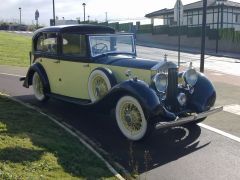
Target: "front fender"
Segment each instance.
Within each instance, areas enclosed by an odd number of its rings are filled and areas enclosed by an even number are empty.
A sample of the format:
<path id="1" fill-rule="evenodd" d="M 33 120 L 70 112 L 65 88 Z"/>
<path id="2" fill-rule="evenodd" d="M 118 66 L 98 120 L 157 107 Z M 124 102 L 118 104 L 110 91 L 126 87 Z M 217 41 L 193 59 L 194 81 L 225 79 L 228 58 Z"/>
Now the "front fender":
<path id="1" fill-rule="evenodd" d="M 198 80 L 195 86 L 194 87 L 194 92 L 191 96 L 190 99 L 189 108 L 198 113 L 203 112 L 208 110 L 212 107 L 214 106 L 216 98 L 216 92 L 214 87 L 210 80 L 208 80 L 204 74 L 200 73 L 199 72 Z"/>
<path id="2" fill-rule="evenodd" d="M 177 117 L 172 113 L 166 110 L 164 106 L 160 101 L 154 90 L 149 87 L 146 83 L 140 80 L 127 80 L 113 87 L 107 95 L 98 102 L 95 103 L 99 105 L 99 107 L 115 107 L 117 103 L 117 102 L 121 97 L 125 95 L 129 95 L 132 96 L 138 100 L 142 107 L 147 118 L 150 119 L 154 118 L 155 116 L 159 116 L 165 119 L 171 120 Z"/>
<path id="3" fill-rule="evenodd" d="M 43 93 L 50 93 L 50 86 L 48 78 L 46 73 L 42 65 L 38 63 L 33 63 L 35 64 L 32 64 L 28 70 L 26 77 L 23 84 L 24 87 L 29 88 L 30 85 L 32 85 L 32 81 L 33 75 L 36 71 L 38 73 L 43 83 L 44 89 L 45 92 Z"/>
<path id="4" fill-rule="evenodd" d="M 145 82 L 138 80 L 129 80 L 119 84 L 112 89 L 114 93 L 115 92 L 122 92 L 126 94 L 130 95 L 136 98 L 140 103 L 143 108 L 148 112 L 153 112 L 156 106 L 158 106 L 160 103 L 158 96 L 156 94 L 153 89 L 150 88 Z"/>

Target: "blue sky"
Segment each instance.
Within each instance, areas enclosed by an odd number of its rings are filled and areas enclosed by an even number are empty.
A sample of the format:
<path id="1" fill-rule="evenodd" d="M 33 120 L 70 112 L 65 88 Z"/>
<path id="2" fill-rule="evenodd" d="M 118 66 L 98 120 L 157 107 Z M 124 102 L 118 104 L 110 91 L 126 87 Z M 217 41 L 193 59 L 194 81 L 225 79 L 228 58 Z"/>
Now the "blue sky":
<path id="1" fill-rule="evenodd" d="M 64 17 L 66 19 L 75 19 L 79 17 L 83 21 L 83 10 L 82 3 L 85 2 L 86 4 L 86 16 L 89 15 L 91 20 L 95 20 L 102 21 L 105 19 L 105 12 L 109 13 L 108 14 L 108 19 L 112 20 L 142 18 L 147 13 L 157 10 L 165 8 L 172 8 L 177 0 L 84 0 L 55 0 L 55 5 L 56 15 L 60 18 Z M 31 24 L 34 20 L 34 14 L 37 8 L 40 14 L 39 22 L 40 24 L 49 25 L 49 19 L 52 18 L 52 0 L 0 0 L 2 1 L 0 8 L 0 20 L 9 21 L 19 21 L 19 7 L 23 8 L 22 9 L 22 20 L 24 23 Z M 183 4 L 187 4 L 198 0 L 182 0 Z M 240 2 L 240 0 L 233 0 L 236 2 Z"/>

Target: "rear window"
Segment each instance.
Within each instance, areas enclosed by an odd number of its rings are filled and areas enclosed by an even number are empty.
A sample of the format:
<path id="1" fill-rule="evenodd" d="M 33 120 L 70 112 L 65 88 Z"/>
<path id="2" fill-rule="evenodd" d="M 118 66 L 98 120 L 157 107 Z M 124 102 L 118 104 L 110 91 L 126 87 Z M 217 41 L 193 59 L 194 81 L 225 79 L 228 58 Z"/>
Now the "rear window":
<path id="1" fill-rule="evenodd" d="M 57 54 L 57 34 L 55 33 L 44 33 L 40 36 L 39 37 L 37 41 L 36 50 L 37 51 L 45 52 L 53 54 Z"/>

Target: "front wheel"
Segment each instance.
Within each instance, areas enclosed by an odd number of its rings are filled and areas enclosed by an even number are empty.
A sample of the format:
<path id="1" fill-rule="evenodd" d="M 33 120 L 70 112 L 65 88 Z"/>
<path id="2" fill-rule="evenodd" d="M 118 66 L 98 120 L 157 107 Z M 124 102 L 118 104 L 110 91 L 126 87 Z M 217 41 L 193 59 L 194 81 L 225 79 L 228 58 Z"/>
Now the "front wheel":
<path id="1" fill-rule="evenodd" d="M 140 140 L 145 137 L 147 133 L 149 133 L 150 126 L 146 119 L 142 108 L 138 100 L 131 96 L 122 96 L 124 97 L 120 98 L 118 102 L 117 102 L 115 114 L 117 123 L 120 130 L 126 138 L 127 137 L 129 140 L 136 141 Z"/>
<path id="2" fill-rule="evenodd" d="M 47 100 L 48 100 L 48 98 L 45 94 L 44 92 L 44 88 L 43 83 L 38 73 L 36 72 L 33 74 L 32 83 L 34 95 L 38 101 L 43 102 Z"/>

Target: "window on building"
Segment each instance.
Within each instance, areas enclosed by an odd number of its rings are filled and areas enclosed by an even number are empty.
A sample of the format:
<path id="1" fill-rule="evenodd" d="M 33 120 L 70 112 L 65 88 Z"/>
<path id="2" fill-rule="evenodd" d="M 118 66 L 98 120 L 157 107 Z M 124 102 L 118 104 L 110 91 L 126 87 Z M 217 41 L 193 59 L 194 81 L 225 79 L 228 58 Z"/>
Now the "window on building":
<path id="1" fill-rule="evenodd" d="M 84 35 L 74 34 L 63 34 L 63 54 L 66 55 L 70 55 L 83 57 L 86 56 L 86 37 Z"/>
<path id="2" fill-rule="evenodd" d="M 36 47 L 36 51 L 47 52 L 47 53 L 56 54 L 57 52 L 57 34 L 55 33 L 45 33 L 43 34 L 38 38 Z"/>
<path id="3" fill-rule="evenodd" d="M 193 24 L 193 17 L 188 17 L 188 24 L 191 25 Z"/>
<path id="4" fill-rule="evenodd" d="M 240 14 L 236 14 L 235 18 L 236 16 L 236 18 L 235 22 L 238 23 L 240 23 Z"/>
<path id="5" fill-rule="evenodd" d="M 170 17 L 169 19 L 170 23 L 168 24 L 172 25 L 176 25 L 178 23 L 176 22 L 175 22 L 173 17 Z"/>

